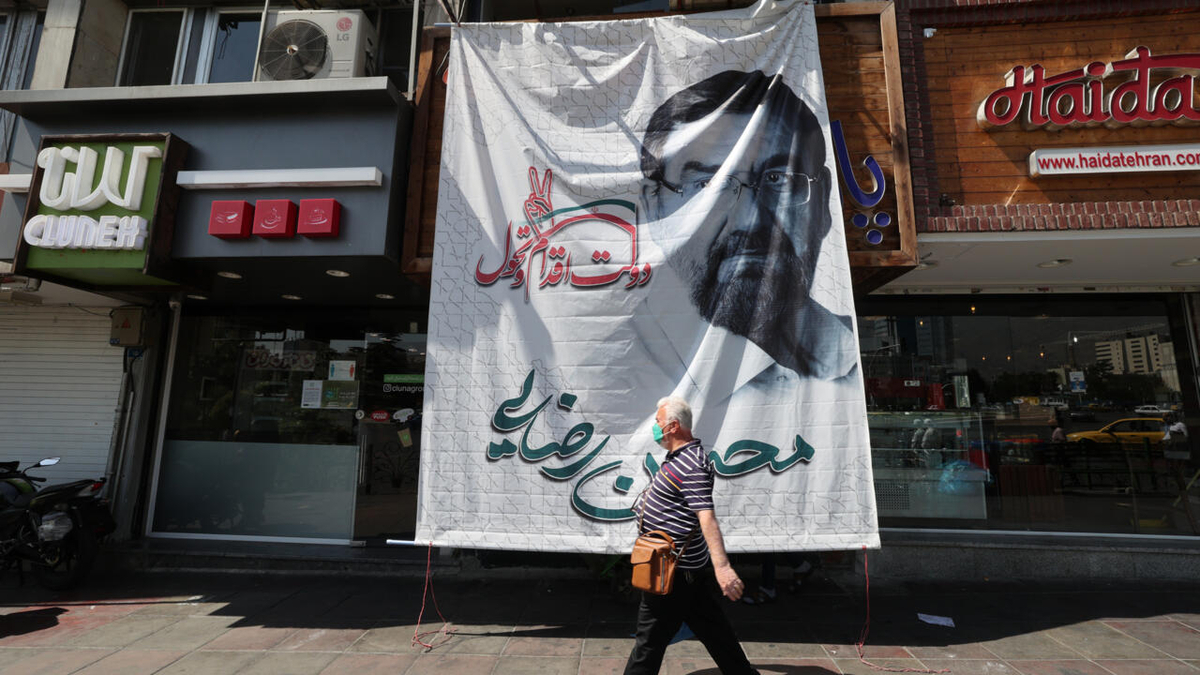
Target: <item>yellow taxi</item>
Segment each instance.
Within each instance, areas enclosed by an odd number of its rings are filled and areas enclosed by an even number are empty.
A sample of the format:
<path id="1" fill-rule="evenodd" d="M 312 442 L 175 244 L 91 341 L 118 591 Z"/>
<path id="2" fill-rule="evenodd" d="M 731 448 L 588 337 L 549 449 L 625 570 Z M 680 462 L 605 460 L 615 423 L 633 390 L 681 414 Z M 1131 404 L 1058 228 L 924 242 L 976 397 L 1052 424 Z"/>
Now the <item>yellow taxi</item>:
<path id="1" fill-rule="evenodd" d="M 1097 430 L 1067 433 L 1068 442 L 1093 443 L 1129 443 L 1140 445 L 1147 439 L 1153 444 L 1160 443 L 1164 434 L 1161 418 L 1153 417 L 1142 417 L 1138 418 L 1128 418 L 1117 420 Z"/>

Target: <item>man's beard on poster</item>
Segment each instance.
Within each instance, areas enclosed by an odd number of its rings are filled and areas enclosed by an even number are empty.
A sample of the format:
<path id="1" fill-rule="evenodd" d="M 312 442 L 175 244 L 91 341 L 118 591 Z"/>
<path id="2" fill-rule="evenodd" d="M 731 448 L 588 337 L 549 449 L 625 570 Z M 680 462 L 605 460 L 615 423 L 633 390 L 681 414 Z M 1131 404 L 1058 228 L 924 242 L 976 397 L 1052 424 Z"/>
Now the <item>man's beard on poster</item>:
<path id="1" fill-rule="evenodd" d="M 807 300 L 811 279 L 808 265 L 796 252 L 792 241 L 780 227 L 772 226 L 748 232 L 736 231 L 719 238 L 710 249 L 701 269 L 694 270 L 700 282 L 692 286 L 691 299 L 706 321 L 747 337 L 767 332 L 774 334 L 779 323 L 794 315 L 795 309 Z M 729 261 L 730 266 L 745 264 L 737 259 L 742 254 L 762 255 L 757 270 L 748 271 L 732 270 L 725 281 L 720 279 L 722 262 Z"/>

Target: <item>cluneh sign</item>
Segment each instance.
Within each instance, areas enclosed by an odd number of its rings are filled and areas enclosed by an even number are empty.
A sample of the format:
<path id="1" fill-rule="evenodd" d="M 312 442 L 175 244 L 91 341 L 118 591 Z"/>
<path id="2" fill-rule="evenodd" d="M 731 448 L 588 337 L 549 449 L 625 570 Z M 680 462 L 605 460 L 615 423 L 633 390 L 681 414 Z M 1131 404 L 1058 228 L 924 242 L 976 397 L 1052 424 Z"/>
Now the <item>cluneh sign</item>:
<path id="1" fill-rule="evenodd" d="M 171 284 L 168 266 L 178 188 L 174 180 L 187 151 L 187 144 L 169 134 L 128 134 L 116 135 L 43 136 L 18 245 L 17 270 L 38 277 L 85 287 L 115 287 Z"/>
<path id="2" fill-rule="evenodd" d="M 1183 124 L 1200 122 L 1200 112 L 1194 106 L 1195 71 L 1200 71 L 1200 54 L 1180 54 L 1153 56 L 1148 48 L 1140 46 L 1127 54 L 1125 59 L 1109 63 L 1093 62 L 1081 68 L 1050 76 L 1041 65 L 1015 66 L 1005 75 L 1007 85 L 991 93 L 980 105 L 977 112 L 977 122 L 986 129 L 1003 128 L 1020 117 L 1024 128 L 1056 130 L 1063 127 L 1104 125 L 1109 127 L 1168 123 Z M 1125 75 L 1127 79 L 1110 89 L 1105 88 L 1105 78 L 1114 73 Z M 1173 75 L 1152 86 L 1151 79 L 1154 71 Z"/>

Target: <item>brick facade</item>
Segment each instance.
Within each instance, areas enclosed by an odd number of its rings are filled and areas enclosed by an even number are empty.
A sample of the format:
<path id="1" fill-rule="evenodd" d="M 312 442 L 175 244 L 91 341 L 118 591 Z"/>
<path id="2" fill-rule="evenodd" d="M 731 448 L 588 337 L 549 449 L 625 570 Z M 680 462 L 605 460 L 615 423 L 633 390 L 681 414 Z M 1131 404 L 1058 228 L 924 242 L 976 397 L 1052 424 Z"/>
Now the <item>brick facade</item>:
<path id="1" fill-rule="evenodd" d="M 1126 0 L 896 0 L 899 52 L 905 92 L 905 113 L 907 118 L 917 232 L 1025 231 L 1132 228 L 1200 227 L 1200 199 L 1189 198 L 1168 200 L 1032 204 L 956 205 L 942 193 L 933 159 L 937 153 L 929 99 L 923 88 L 927 79 L 923 46 L 924 28 L 981 26 L 1159 15 L 1189 12 L 1195 21 L 1196 0 L 1140 0 L 1134 4 Z"/>

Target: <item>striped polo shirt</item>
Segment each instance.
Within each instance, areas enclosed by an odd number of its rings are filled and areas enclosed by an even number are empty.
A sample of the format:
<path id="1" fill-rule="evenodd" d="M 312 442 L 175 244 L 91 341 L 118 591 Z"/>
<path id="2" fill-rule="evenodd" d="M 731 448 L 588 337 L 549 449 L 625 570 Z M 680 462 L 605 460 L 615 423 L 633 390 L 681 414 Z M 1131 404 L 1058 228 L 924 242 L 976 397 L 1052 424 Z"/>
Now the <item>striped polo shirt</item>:
<path id="1" fill-rule="evenodd" d="M 639 509 L 642 516 L 641 533 L 656 530 L 664 530 L 675 540 L 677 548 L 687 541 L 687 547 L 678 565 L 681 569 L 696 569 L 704 567 L 709 561 L 709 551 L 699 524 L 698 511 L 714 509 L 712 495 L 714 479 L 714 467 L 698 438 L 668 454 L 640 500 Z"/>

